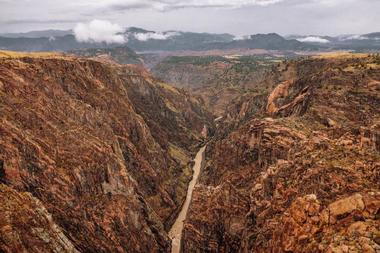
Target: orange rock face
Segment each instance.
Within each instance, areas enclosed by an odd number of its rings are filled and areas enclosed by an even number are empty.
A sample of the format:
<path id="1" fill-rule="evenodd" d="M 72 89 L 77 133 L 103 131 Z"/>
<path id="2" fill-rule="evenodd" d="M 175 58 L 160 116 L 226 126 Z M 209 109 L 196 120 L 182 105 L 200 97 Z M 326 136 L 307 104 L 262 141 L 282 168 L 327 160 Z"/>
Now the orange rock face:
<path id="1" fill-rule="evenodd" d="M 197 101 L 193 100 L 186 94 L 156 81 L 146 73 L 131 67 L 102 63 L 97 61 L 66 57 L 32 58 L 26 57 L 13 59 L 0 58 L 0 251 L 17 252 L 27 249 L 31 252 L 165 252 L 170 250 L 170 242 L 164 226 L 170 224 L 186 194 L 186 185 L 191 176 L 189 162 L 193 148 L 201 138 L 200 133 L 204 124 L 208 124 L 208 115 Z"/>
<path id="2" fill-rule="evenodd" d="M 379 172 L 380 150 L 379 146 L 380 102 L 380 86 L 373 84 L 380 80 L 380 65 L 376 65 L 377 57 L 356 58 L 311 59 L 288 63 L 292 73 L 280 71 L 279 85 L 265 101 L 259 97 L 246 97 L 234 106 L 206 151 L 207 163 L 200 177 L 200 181 L 194 193 L 183 235 L 183 252 L 376 252 L 380 250 L 380 183 Z"/>
<path id="3" fill-rule="evenodd" d="M 203 109 L 202 102 L 182 91 L 156 80 L 140 67 L 118 65 L 109 60 L 83 59 L 59 55 L 34 57 L 0 58 L 0 252 L 170 252 L 171 247 L 167 232 L 184 200 L 191 175 L 191 158 L 206 129 L 213 130 L 212 116 Z M 265 79 L 262 94 L 249 93 L 231 102 L 214 136 L 207 145 L 205 166 L 195 187 L 183 235 L 182 252 L 378 252 L 380 246 L 380 66 L 378 57 L 322 58 L 292 61 Z M 274 82 L 280 85 L 271 91 Z"/>

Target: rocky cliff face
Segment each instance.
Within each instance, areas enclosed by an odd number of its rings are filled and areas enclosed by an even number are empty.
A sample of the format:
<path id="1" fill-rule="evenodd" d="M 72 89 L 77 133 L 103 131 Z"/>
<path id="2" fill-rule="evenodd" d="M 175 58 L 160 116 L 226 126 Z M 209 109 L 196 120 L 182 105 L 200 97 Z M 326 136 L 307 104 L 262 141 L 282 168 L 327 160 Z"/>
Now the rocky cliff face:
<path id="1" fill-rule="evenodd" d="M 380 250 L 380 180 L 379 176 L 380 164 L 380 63 L 378 57 L 367 56 L 355 57 L 339 57 L 307 59 L 289 63 L 286 67 L 277 71 L 278 86 L 269 93 L 265 99 L 254 96 L 243 98 L 234 107 L 206 151 L 207 163 L 200 177 L 200 181 L 194 192 L 183 236 L 183 252 L 376 252 Z M 260 109 L 252 110 L 251 106 L 256 104 Z"/>
<path id="2" fill-rule="evenodd" d="M 139 66 L 119 65 L 107 59 L 84 59 L 59 55 L 23 55 L 0 51 L 0 252 L 169 252 L 171 247 L 167 232 L 182 204 L 191 175 L 190 160 L 199 143 L 204 125 L 213 126 L 211 115 L 203 109 L 202 101 L 157 80 Z M 206 149 L 207 161 L 194 192 L 183 234 L 183 252 L 378 252 L 380 248 L 380 57 L 362 55 L 358 56 L 323 57 L 283 63 L 271 74 L 225 106 L 224 117 Z"/>
<path id="3" fill-rule="evenodd" d="M 218 116 L 222 116 L 231 102 L 247 93 L 256 91 L 262 93 L 264 89 L 262 84 L 268 77 L 267 72 L 283 58 L 269 55 L 243 56 L 235 55 L 237 56 L 176 56 L 168 57 L 153 68 L 152 73 L 159 78 L 178 87 L 184 88 L 192 91 L 193 94 L 203 98 L 208 109 Z"/>
<path id="4" fill-rule="evenodd" d="M 171 246 L 164 227 L 171 223 L 186 194 L 186 187 L 191 175 L 189 163 L 193 149 L 201 137 L 200 133 L 204 124 L 208 124 L 209 115 L 203 110 L 201 104 L 186 94 L 157 81 L 145 72 L 135 67 L 104 63 L 94 60 L 57 56 L 8 56 L 0 59 L 0 198 L 0 251 L 13 252 L 168 252 Z"/>

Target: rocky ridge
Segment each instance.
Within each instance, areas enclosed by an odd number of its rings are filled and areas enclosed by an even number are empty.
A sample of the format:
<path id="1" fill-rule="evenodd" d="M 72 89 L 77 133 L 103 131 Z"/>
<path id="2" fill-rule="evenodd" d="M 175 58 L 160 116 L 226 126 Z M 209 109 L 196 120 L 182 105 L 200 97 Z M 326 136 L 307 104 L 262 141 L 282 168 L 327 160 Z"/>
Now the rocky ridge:
<path id="1" fill-rule="evenodd" d="M 195 190 L 183 233 L 183 252 L 380 252 L 380 187 L 379 183 L 380 155 L 380 64 L 378 56 L 358 55 L 319 57 L 291 62 L 274 73 L 279 85 L 264 99 L 253 94 L 240 99 L 231 109 L 206 151 L 208 162 L 200 177 L 200 181 Z M 253 103 L 260 109 L 252 110 Z"/>
<path id="2" fill-rule="evenodd" d="M 187 94 L 157 81 L 141 68 L 94 60 L 59 55 L 7 54 L 0 58 L 0 199 L 2 204 L 0 208 L 0 251 L 11 252 L 167 252 L 171 246 L 165 228 L 171 224 L 186 195 L 187 184 L 191 176 L 190 159 L 201 137 L 200 133 L 204 125 L 209 123 L 210 116 L 202 107 L 201 103 Z"/>

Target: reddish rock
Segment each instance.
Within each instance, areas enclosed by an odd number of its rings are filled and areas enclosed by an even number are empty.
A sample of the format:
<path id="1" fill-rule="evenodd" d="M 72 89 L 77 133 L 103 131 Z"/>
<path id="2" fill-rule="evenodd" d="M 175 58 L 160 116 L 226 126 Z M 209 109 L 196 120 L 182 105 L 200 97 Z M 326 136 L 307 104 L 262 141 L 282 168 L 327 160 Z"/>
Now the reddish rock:
<path id="1" fill-rule="evenodd" d="M 73 252 L 168 252 L 171 246 L 164 226 L 170 224 L 186 195 L 187 183 L 191 176 L 189 164 L 194 147 L 201 138 L 200 133 L 204 124 L 208 124 L 208 116 L 198 101 L 190 99 L 187 94 L 157 81 L 141 69 L 79 58 L 55 56 L 51 57 L 0 58 L 0 184 L 7 184 L 0 194 L 1 203 L 0 222 L 0 251 L 11 252 L 26 249 L 36 252 L 50 251 Z M 21 220 L 17 222 L 15 214 L 7 215 L 13 210 L 19 210 Z"/>
<path id="2" fill-rule="evenodd" d="M 288 71 L 281 70 L 273 75 L 280 75 L 280 86 L 264 101 L 256 96 L 242 98 L 231 109 L 206 151 L 207 163 L 201 175 L 185 225 L 183 238 L 184 252 L 376 252 L 378 248 L 380 197 L 379 165 L 380 153 L 378 147 L 378 124 L 380 112 L 380 93 L 367 86 L 370 80 L 380 80 L 380 68 L 363 68 L 359 66 L 374 63 L 376 57 L 353 58 L 309 59 L 296 61 L 289 63 Z M 355 72 L 343 71 L 349 66 L 354 66 Z M 223 195 L 223 202 L 215 202 Z"/>

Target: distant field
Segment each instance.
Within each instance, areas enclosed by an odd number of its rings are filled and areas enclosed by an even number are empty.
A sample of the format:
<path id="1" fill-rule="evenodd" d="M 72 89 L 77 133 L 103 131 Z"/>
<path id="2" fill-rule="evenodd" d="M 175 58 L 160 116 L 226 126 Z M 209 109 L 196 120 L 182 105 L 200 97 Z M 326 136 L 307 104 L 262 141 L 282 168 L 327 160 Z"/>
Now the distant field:
<path id="1" fill-rule="evenodd" d="M 313 58 L 320 59 L 341 58 L 364 58 L 369 56 L 369 54 L 365 53 L 353 53 L 346 51 L 335 51 L 337 52 L 332 52 L 322 53 L 313 57 Z"/>
<path id="2" fill-rule="evenodd" d="M 26 52 L 8 51 L 0 50 L 0 58 L 11 58 L 30 57 L 42 57 L 44 58 L 49 57 L 54 57 L 63 56 L 63 54 L 51 52 Z"/>

